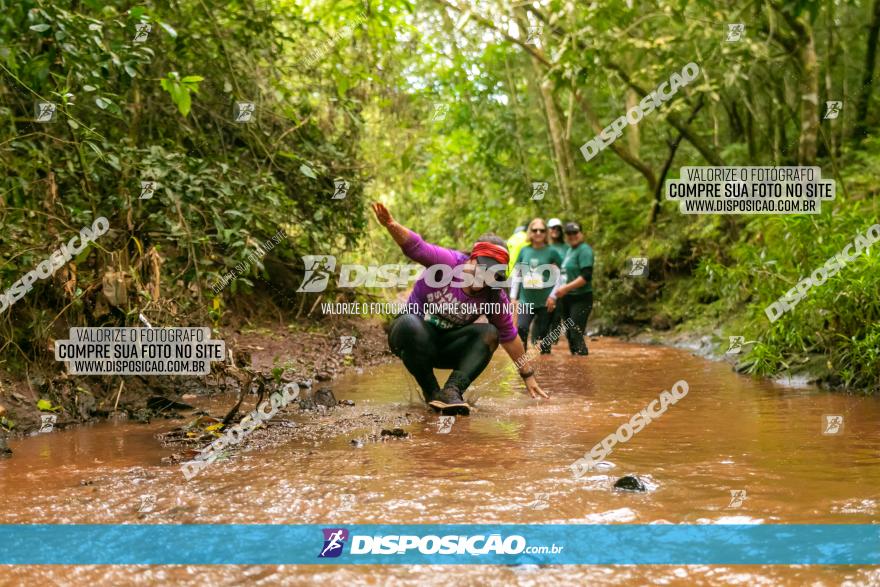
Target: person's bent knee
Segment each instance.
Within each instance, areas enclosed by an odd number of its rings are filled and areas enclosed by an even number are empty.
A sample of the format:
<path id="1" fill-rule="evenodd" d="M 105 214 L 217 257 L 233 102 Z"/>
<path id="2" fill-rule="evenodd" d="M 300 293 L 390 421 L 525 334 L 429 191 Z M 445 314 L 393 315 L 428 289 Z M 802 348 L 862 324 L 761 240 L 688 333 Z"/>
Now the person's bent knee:
<path id="1" fill-rule="evenodd" d="M 489 324 L 487 328 L 485 328 L 482 336 L 482 340 L 488 345 L 493 352 L 499 345 L 499 334 L 497 328 L 493 325 Z"/>
<path id="2" fill-rule="evenodd" d="M 401 314 L 395 321 L 390 332 L 392 336 L 406 335 L 411 336 L 420 334 L 425 331 L 425 327 L 424 322 L 421 316 L 410 314 Z"/>
<path id="3" fill-rule="evenodd" d="M 400 351 L 413 344 L 417 345 L 428 341 L 428 334 L 426 326 L 422 317 L 411 314 L 403 314 L 396 318 L 389 333 L 389 345 L 394 353 L 399 356 Z"/>

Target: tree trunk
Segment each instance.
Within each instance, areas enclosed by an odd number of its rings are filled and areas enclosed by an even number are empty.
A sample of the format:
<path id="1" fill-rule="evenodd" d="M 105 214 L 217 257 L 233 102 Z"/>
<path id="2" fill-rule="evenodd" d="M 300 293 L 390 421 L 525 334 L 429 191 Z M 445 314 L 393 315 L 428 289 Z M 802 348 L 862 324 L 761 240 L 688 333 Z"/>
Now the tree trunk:
<path id="1" fill-rule="evenodd" d="M 638 125 L 635 124 L 631 124 L 626 127 L 627 138 L 627 142 L 630 151 L 635 157 L 639 157 L 640 147 L 640 135 Z M 626 110 L 628 111 L 637 106 L 639 102 L 639 98 L 635 91 L 631 88 L 627 88 L 626 93 Z"/>
<path id="2" fill-rule="evenodd" d="M 532 71 L 531 81 L 537 88 L 543 103 L 547 126 L 554 154 L 554 162 L 563 208 L 567 211 L 571 209 L 570 184 L 571 170 L 573 166 L 570 150 L 564 138 L 564 128 L 559 111 L 554 99 L 551 80 L 543 80 L 543 72 L 540 61 L 534 56 L 530 56 Z M 527 19 L 524 12 L 520 8 L 517 21 L 521 31 L 525 30 Z"/>
<path id="3" fill-rule="evenodd" d="M 877 50 L 880 33 L 880 0 L 874 0 L 872 21 L 869 27 L 869 31 L 866 50 L 865 65 L 862 78 L 863 83 L 856 110 L 856 124 L 854 125 L 852 137 L 857 144 L 867 135 L 867 118 L 873 87 L 874 71 L 876 63 Z"/>
<path id="4" fill-rule="evenodd" d="M 798 164 L 804 166 L 814 165 L 816 159 L 819 122 L 819 73 L 812 26 L 803 17 L 799 17 L 800 31 L 802 35 L 799 53 L 803 75 L 801 86 L 800 138 L 798 152 Z"/>
<path id="5" fill-rule="evenodd" d="M 657 179 L 650 166 L 630 153 L 628 149 L 623 148 L 619 143 L 613 142 L 607 147 L 616 154 L 626 163 L 641 173 L 645 178 L 648 184 L 648 191 L 652 195 L 657 184 Z M 578 102 L 588 119 L 594 132 L 598 134 L 603 130 L 603 127 L 594 111 L 587 100 L 584 99 L 580 92 L 576 92 L 575 96 Z"/>
<path id="6" fill-rule="evenodd" d="M 724 163 L 717 151 L 708 145 L 685 124 L 679 118 L 674 112 L 667 111 L 666 120 L 683 135 L 683 137 L 695 147 L 712 166 L 723 166 Z M 648 91 L 641 87 L 631 79 L 629 75 L 622 67 L 615 63 L 609 62 L 608 67 L 617 72 L 628 86 L 634 90 L 640 98 L 647 95 Z"/>

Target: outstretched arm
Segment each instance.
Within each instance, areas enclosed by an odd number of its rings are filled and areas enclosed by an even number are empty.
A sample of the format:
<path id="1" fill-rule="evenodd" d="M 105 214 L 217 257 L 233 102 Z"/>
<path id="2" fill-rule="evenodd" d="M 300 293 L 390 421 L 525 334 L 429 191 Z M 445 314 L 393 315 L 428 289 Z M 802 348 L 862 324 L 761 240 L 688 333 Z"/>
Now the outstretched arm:
<path id="1" fill-rule="evenodd" d="M 461 254 L 449 249 L 425 242 L 421 236 L 396 222 L 383 204 L 376 202 L 371 205 L 378 221 L 385 227 L 407 257 L 427 267 L 436 264 L 442 264 L 453 267 L 461 263 Z"/>
<path id="2" fill-rule="evenodd" d="M 542 397 L 549 398 L 549 395 L 540 388 L 534 375 L 534 369 L 531 363 L 531 358 L 528 357 L 521 340 L 517 337 L 507 342 L 501 344 L 516 366 L 521 376 L 529 375 L 523 378 L 528 391 L 532 398 Z"/>
<path id="3" fill-rule="evenodd" d="M 405 227 L 395 221 L 388 210 L 382 203 L 374 202 L 371 206 L 380 224 L 388 230 L 392 237 L 399 246 L 403 246 L 409 239 L 410 231 Z"/>

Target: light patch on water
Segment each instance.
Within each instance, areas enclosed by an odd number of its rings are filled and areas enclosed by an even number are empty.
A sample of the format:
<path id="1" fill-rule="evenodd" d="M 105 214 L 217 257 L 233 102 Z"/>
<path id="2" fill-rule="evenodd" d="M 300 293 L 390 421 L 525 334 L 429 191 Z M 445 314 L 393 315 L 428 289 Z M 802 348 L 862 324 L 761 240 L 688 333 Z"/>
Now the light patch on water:
<path id="1" fill-rule="evenodd" d="M 733 516 L 722 516 L 717 519 L 701 518 L 697 519 L 694 523 L 703 525 L 720 524 L 745 525 L 758 525 L 764 523 L 764 519 L 755 518 L 745 515 L 737 515 Z"/>
<path id="2" fill-rule="evenodd" d="M 814 387 L 812 382 L 815 380 L 815 376 L 804 374 L 800 374 L 792 376 L 791 374 L 787 374 L 780 377 L 773 379 L 773 382 L 779 385 L 797 389 L 805 389 Z"/>
<path id="3" fill-rule="evenodd" d="M 587 523 L 595 524 L 616 523 L 622 523 L 633 522 L 637 520 L 638 516 L 636 512 L 630 508 L 626 507 L 603 512 L 591 513 L 584 518 Z"/>
<path id="4" fill-rule="evenodd" d="M 861 500 L 850 500 L 841 505 L 835 505 L 831 508 L 832 513 L 855 514 L 875 514 L 877 511 L 877 502 L 872 499 L 863 499 Z"/>

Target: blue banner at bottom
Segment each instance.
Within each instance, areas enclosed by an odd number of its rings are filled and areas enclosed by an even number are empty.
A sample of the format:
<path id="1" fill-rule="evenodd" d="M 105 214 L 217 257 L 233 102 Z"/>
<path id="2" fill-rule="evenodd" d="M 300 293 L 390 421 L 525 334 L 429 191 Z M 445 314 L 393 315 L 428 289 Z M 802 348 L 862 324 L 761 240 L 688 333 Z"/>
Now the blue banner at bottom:
<path id="1" fill-rule="evenodd" d="M 481 564 L 665 564 L 752 564 L 880 565 L 880 525 L 501 525 L 475 524 L 469 525 L 0 525 L 0 564 Z"/>

